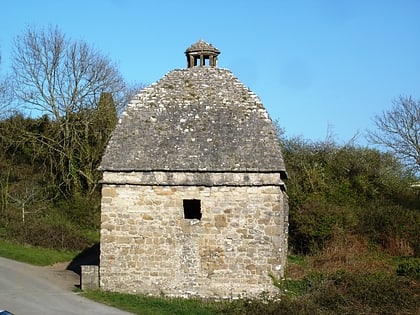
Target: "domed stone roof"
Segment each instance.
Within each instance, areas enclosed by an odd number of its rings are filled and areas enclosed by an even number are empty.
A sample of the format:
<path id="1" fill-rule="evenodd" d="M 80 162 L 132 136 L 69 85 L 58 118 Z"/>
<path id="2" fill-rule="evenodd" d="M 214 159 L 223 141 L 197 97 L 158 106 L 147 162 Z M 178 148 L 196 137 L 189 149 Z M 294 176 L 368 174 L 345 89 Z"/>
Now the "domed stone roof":
<path id="1" fill-rule="evenodd" d="M 220 51 L 212 45 L 208 43 L 201 39 L 197 42 L 193 44 L 188 48 L 187 47 L 186 53 L 199 52 L 211 52 L 216 54 L 220 54 Z"/>
<path id="2" fill-rule="evenodd" d="M 214 67 L 191 67 L 171 71 L 158 81 L 140 92 L 127 106 L 120 118 L 104 154 L 100 169 L 106 171 L 183 171 L 216 172 L 279 172 L 282 178 L 287 178 L 280 146 L 275 127 L 260 99 L 235 77 L 230 70 Z M 186 50 L 209 46 L 205 42 L 200 41 Z"/>

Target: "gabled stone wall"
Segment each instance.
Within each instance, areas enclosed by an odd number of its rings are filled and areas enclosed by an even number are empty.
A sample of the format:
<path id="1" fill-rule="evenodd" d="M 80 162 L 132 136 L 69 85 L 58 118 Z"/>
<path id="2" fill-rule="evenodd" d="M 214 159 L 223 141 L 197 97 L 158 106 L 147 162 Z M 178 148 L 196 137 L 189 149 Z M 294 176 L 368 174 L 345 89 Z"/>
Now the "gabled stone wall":
<path id="1" fill-rule="evenodd" d="M 140 184 L 137 179 L 149 176 L 141 173 L 119 174 L 120 183 L 111 183 L 112 173 L 105 172 L 102 193 L 102 206 L 100 284 L 102 289 L 123 292 L 173 296 L 195 296 L 225 298 L 241 296 L 257 296 L 264 291 L 270 293 L 277 292 L 269 275 L 282 276 L 286 262 L 287 238 L 287 197 L 278 181 L 273 179 L 272 174 L 261 174 L 260 184 L 256 185 L 204 186 L 188 186 L 173 182 L 165 186 Z M 201 219 L 185 219 L 183 200 L 201 200 Z"/>

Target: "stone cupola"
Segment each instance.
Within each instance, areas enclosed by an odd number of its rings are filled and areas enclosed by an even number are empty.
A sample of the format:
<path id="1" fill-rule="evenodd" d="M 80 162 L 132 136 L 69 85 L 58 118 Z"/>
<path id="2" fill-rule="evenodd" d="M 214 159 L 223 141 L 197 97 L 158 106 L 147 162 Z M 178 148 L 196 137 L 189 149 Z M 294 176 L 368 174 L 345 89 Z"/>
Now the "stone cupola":
<path id="1" fill-rule="evenodd" d="M 217 67 L 217 58 L 220 53 L 220 51 L 216 48 L 210 44 L 201 39 L 197 42 L 191 45 L 185 52 L 187 59 L 187 67 L 190 68 L 198 66 L 202 67 L 203 66 Z M 205 63 L 208 59 L 208 64 Z"/>

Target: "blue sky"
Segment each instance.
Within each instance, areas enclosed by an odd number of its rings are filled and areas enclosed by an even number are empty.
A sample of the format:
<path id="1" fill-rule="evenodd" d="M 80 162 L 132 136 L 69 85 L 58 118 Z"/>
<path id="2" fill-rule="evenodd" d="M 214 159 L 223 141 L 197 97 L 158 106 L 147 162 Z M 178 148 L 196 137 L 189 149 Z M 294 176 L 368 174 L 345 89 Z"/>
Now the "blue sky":
<path id="1" fill-rule="evenodd" d="M 260 97 L 272 118 L 278 120 L 288 136 L 300 136 L 315 141 L 325 139 L 329 129 L 339 143 L 344 143 L 359 133 L 358 143 L 365 144 L 364 132 L 373 128 L 372 121 L 374 116 L 391 107 L 394 99 L 401 95 L 420 99 L 420 0 L 309 0 L 305 1 L 275 0 L 219 0 L 205 1 L 171 0 L 148 1 L 138 0 L 1 0 L 0 51 L 2 58 L 0 74 L 8 73 L 12 40 L 29 26 L 56 26 L 71 39 L 83 40 L 115 61 L 125 79 L 130 82 L 151 84 L 173 69 L 186 67 L 185 49 L 202 38 L 221 50 L 218 66 L 230 69 L 241 81 Z"/>

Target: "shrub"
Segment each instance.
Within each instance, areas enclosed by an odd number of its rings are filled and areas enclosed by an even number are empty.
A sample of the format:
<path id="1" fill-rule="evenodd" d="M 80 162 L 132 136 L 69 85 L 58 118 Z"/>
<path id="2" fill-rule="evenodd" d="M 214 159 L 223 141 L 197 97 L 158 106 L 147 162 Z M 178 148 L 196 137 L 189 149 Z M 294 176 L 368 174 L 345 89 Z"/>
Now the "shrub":
<path id="1" fill-rule="evenodd" d="M 359 215 L 360 219 L 360 224 L 358 225 L 359 233 L 368 237 L 373 243 L 381 245 L 389 253 L 393 255 L 399 255 L 404 256 L 411 255 L 420 256 L 420 234 L 418 233 L 420 225 L 420 212 L 395 205 L 374 205 L 361 211 Z"/>
<path id="2" fill-rule="evenodd" d="M 52 213 L 48 216 L 33 216 L 22 222 L 21 218 L 13 218 L 8 222 L 7 229 L 7 237 L 21 243 L 36 246 L 54 249 L 60 249 L 79 250 L 91 245 L 91 241 L 82 233 L 80 228 L 60 216 L 60 215 Z"/>
<path id="3" fill-rule="evenodd" d="M 69 200 L 61 200 L 56 202 L 55 206 L 61 213 L 65 214 L 66 218 L 74 224 L 81 227 L 93 229 L 99 229 L 100 223 L 100 194 L 94 194 L 89 198 L 85 196 L 77 195 L 73 196 L 73 198 Z"/>
<path id="4" fill-rule="evenodd" d="M 314 197 L 309 199 L 299 207 L 290 210 L 289 219 L 289 245 L 292 250 L 298 253 L 307 254 L 312 254 L 322 250 L 327 243 L 334 235 L 335 231 L 340 230 L 352 231 L 355 220 L 352 213 L 347 209 L 327 202 L 320 197 Z"/>
<path id="5" fill-rule="evenodd" d="M 271 315 L 310 315 L 321 314 L 319 311 L 319 307 L 309 299 L 305 297 L 300 297 L 299 299 L 286 297 L 275 300 L 259 300 L 243 299 L 230 301 L 229 303 L 225 303 L 217 314 L 242 315 L 254 315 L 258 314 Z"/>
<path id="6" fill-rule="evenodd" d="M 329 274 L 314 272 L 299 280 L 291 280 L 287 279 L 275 282 L 282 292 L 278 299 L 268 300 L 237 300 L 225 305 L 221 312 L 223 314 L 324 314 L 414 314 L 420 306 L 417 296 L 419 289 L 419 284 L 403 277 L 399 277 L 395 275 L 382 272 L 370 273 L 353 273 L 342 271 L 339 271 Z M 294 290 L 291 294 L 284 290 Z"/>
<path id="7" fill-rule="evenodd" d="M 359 274 L 343 272 L 338 272 L 329 276 L 328 280 L 317 290 L 313 292 L 313 299 L 321 308 L 338 313 L 367 314 L 395 314 L 410 313 L 416 310 L 420 305 L 415 293 L 416 288 L 416 284 L 391 274 L 383 273 L 369 273 Z"/>
<path id="8" fill-rule="evenodd" d="M 420 258 L 409 258 L 404 261 L 400 263 L 399 264 L 396 270 L 397 275 L 410 277 L 419 280 L 420 278 Z"/>

